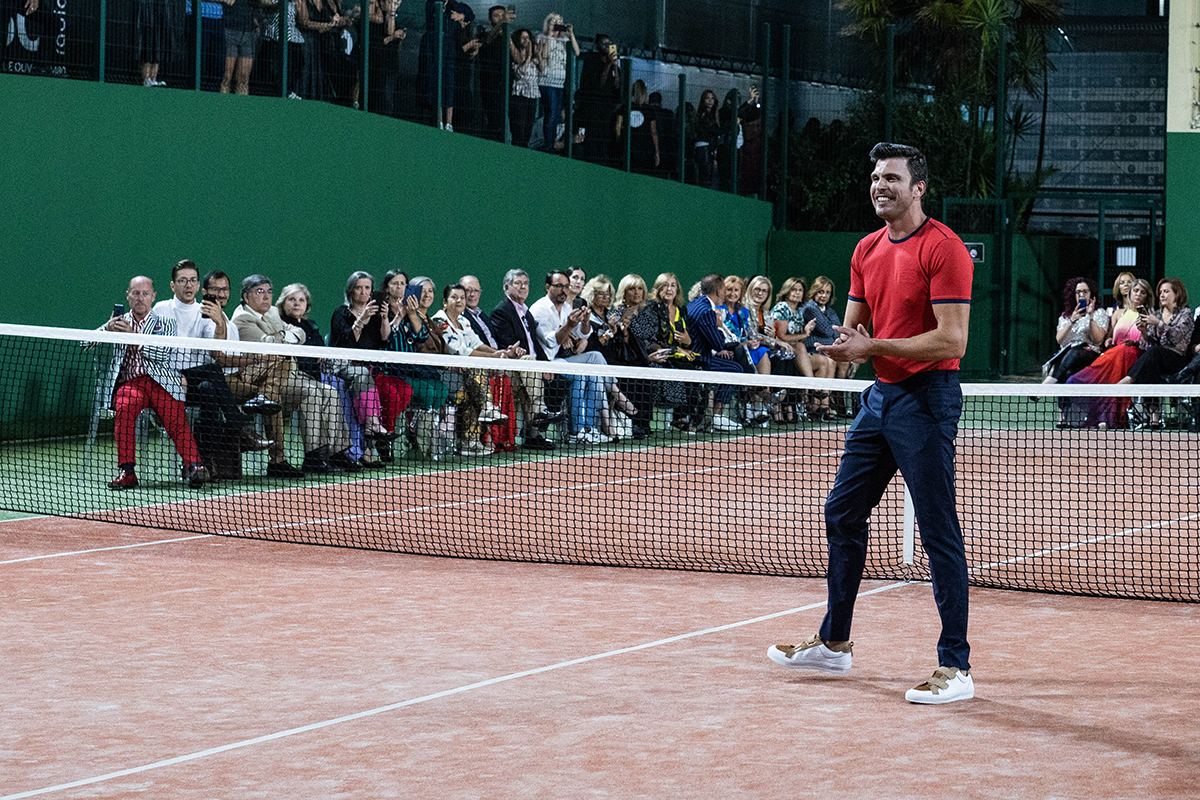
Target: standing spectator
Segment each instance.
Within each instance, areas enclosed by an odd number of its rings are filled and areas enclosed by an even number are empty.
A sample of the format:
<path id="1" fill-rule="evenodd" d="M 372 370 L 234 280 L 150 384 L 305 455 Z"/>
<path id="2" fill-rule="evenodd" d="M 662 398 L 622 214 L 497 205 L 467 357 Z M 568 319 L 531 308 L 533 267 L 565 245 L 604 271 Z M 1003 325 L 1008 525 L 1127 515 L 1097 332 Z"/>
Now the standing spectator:
<path id="1" fill-rule="evenodd" d="M 483 137 L 498 141 L 503 141 L 504 120 L 503 111 L 505 84 L 505 72 L 510 60 L 508 52 L 509 47 L 505 33 L 505 26 L 511 19 L 504 5 L 492 5 L 488 11 L 489 28 L 479 35 L 478 59 L 480 100 L 483 116 Z"/>
<path id="2" fill-rule="evenodd" d="M 512 269 L 505 274 L 503 281 L 504 296 L 491 312 L 492 328 L 499 348 L 504 348 L 516 344 L 526 351 L 526 358 L 532 357 L 540 361 L 549 361 L 548 356 L 542 346 L 537 323 L 526 303 L 530 286 L 528 274 L 522 270 Z M 512 380 L 515 397 L 524 412 L 526 423 L 523 448 L 534 450 L 554 450 L 554 445 L 544 437 L 542 432 L 548 425 L 561 419 L 562 413 L 551 414 L 547 411 L 544 401 L 544 382 L 539 374 L 522 372 L 513 374 Z"/>
<path id="3" fill-rule="evenodd" d="M 332 86 L 327 71 L 334 42 L 334 36 L 342 21 L 336 10 L 335 0 L 296 0 L 296 24 L 303 37 L 301 49 L 302 61 L 298 94 L 305 99 L 316 100 L 327 100 L 332 98 Z"/>
<path id="4" fill-rule="evenodd" d="M 758 87 L 751 87 L 748 101 L 742 105 L 739 114 L 742 123 L 741 132 L 744 142 L 740 149 L 740 159 L 738 165 L 738 193 L 742 195 L 756 195 L 761 192 L 764 142 L 763 129 L 763 117 Z"/>
<path id="5" fill-rule="evenodd" d="M 440 66 L 436 64 L 438 53 L 437 26 L 437 0 L 426 0 L 426 31 L 420 43 L 419 64 L 419 79 L 426 100 L 435 113 L 440 104 L 443 116 L 436 121 L 439 128 L 452 131 L 454 105 L 455 75 L 458 48 L 457 43 L 457 29 L 469 27 L 475 18 L 472 8 L 458 0 L 448 0 L 444 3 L 442 29 L 442 61 Z M 442 95 L 439 102 L 437 94 L 437 71 L 440 67 L 442 73 Z"/>
<path id="6" fill-rule="evenodd" d="M 629 124 L 629 134 L 632 138 L 631 145 L 631 171 L 642 174 L 652 174 L 660 168 L 661 160 L 660 135 L 655 110 L 649 106 L 649 96 L 645 82 L 638 78 L 631 87 L 631 116 Z"/>
<path id="7" fill-rule="evenodd" d="M 826 373 L 823 377 L 848 378 L 852 366 L 851 362 L 835 362 L 827 356 L 815 352 L 816 345 L 831 346 L 839 337 L 834 328 L 842 323 L 833 305 L 834 283 L 826 276 L 819 276 L 813 280 L 808 292 L 808 301 L 805 305 L 803 311 L 805 321 L 815 320 L 816 324 L 806 342 L 810 352 L 810 359 L 816 363 L 823 360 L 822 370 Z M 834 407 L 829 406 L 829 392 L 820 402 L 820 416 L 827 420 L 853 416 L 842 391 L 833 396 Z"/>
<path id="8" fill-rule="evenodd" d="M 399 62 L 401 50 L 408 31 L 396 25 L 396 13 L 402 0 L 369 0 L 369 37 L 370 43 L 368 52 L 369 66 L 369 110 L 389 116 L 396 116 L 396 94 L 400 79 Z"/>
<path id="9" fill-rule="evenodd" d="M 575 96 L 577 111 L 577 134 L 582 140 L 582 158 L 594 163 L 611 164 L 616 134 L 618 129 L 621 94 L 621 78 L 617 47 L 607 34 L 601 33 L 595 36 L 595 50 L 583 55 L 579 89 Z"/>
<path id="10" fill-rule="evenodd" d="M 660 142 L 660 167 L 652 173 L 662 178 L 679 174 L 675 171 L 683 167 L 676 163 L 679 150 L 679 134 L 678 123 L 672 110 L 663 107 L 663 98 L 661 93 L 656 91 L 649 94 L 648 100 L 647 113 L 652 115 L 655 120 Z"/>
<path id="11" fill-rule="evenodd" d="M 159 71 L 162 64 L 171 64 L 182 50 L 182 37 L 186 15 L 184 0 L 135 0 L 134 51 L 141 68 L 142 84 L 147 87 L 162 87 L 167 85 L 165 81 L 159 80 Z"/>
<path id="12" fill-rule="evenodd" d="M 536 44 L 541 67 L 539 82 L 543 118 L 543 147 L 548 151 L 559 149 L 558 126 L 563 118 L 567 61 L 566 48 L 568 43 L 577 59 L 580 55 L 580 48 L 575 38 L 572 24 L 564 24 L 561 14 L 553 12 L 546 16 L 541 33 L 537 38 Z"/>
<path id="13" fill-rule="evenodd" d="M 133 345 L 116 345 L 103 386 L 111 388 L 111 404 L 115 414 L 115 433 L 120 474 L 107 485 L 114 490 L 134 489 L 139 485 L 136 473 L 136 419 L 143 409 L 151 408 L 161 419 L 183 463 L 184 477 L 192 488 L 198 488 L 209 481 L 209 472 L 204 466 L 187 423 L 181 377 L 173 362 L 173 354 L 170 348 Z M 130 310 L 122 315 L 115 315 L 99 329 L 117 332 L 174 337 L 178 333 L 174 321 L 158 317 L 152 310 L 155 294 L 151 278 L 139 276 L 130 281 L 126 295 Z"/>
<path id="14" fill-rule="evenodd" d="M 714 90 L 707 88 L 702 93 L 697 111 L 695 124 L 690 126 L 695 137 L 693 152 L 697 173 L 697 185 L 715 190 L 719 188 L 720 172 L 718 161 L 719 148 L 723 135 L 718 113 L 718 100 Z"/>
<path id="15" fill-rule="evenodd" d="M 295 67 L 303 63 L 303 45 L 305 41 L 296 24 L 297 0 L 260 0 L 266 13 L 263 17 L 261 43 L 264 58 L 258 60 L 260 77 L 256 81 L 265 81 L 268 86 L 255 88 L 268 94 L 277 94 L 283 81 L 278 71 L 282 60 L 279 51 L 279 28 L 280 6 L 285 4 L 289 70 L 285 80 L 289 99 L 301 99 L 298 89 L 301 71 Z M 268 74 L 262 77 L 264 71 Z"/>
<path id="16" fill-rule="evenodd" d="M 224 72 L 220 87 L 220 93 L 230 93 L 232 87 L 237 94 L 249 95 L 249 77 L 257 51 L 259 38 L 258 21 L 255 17 L 255 7 L 252 0 L 220 0 L 225 6 L 223 13 L 223 24 L 225 52 L 225 61 Z"/>
<path id="17" fill-rule="evenodd" d="M 574 309 L 566 302 L 570 278 L 564 270 L 553 270 L 546 275 L 546 295 L 530 306 L 530 312 L 536 321 L 543 351 L 552 359 L 559 358 L 573 363 L 606 364 L 604 357 L 597 352 L 584 352 L 591 329 L 588 310 L 584 308 Z M 598 444 L 607 440 L 597 429 L 597 418 L 600 406 L 604 401 L 601 379 L 595 376 L 565 376 L 569 387 L 569 406 L 571 410 L 571 433 L 576 444 Z"/>
<path id="18" fill-rule="evenodd" d="M 717 315 L 717 307 L 725 301 L 724 277 L 716 273 L 706 276 L 699 283 L 699 295 L 689 303 L 686 309 L 687 327 L 693 342 L 693 349 L 701 363 L 710 371 L 742 373 L 742 367 L 733 359 L 734 355 L 727 345 L 724 328 Z M 739 431 L 742 426 L 724 414 L 725 409 L 733 394 L 732 386 L 724 384 L 715 392 L 712 427 L 716 431 Z"/>
<path id="19" fill-rule="evenodd" d="M 509 113 L 513 145 L 524 148 L 529 146 L 537 110 L 537 103 L 539 95 L 538 80 L 540 65 L 535 53 L 531 31 L 522 27 L 513 34 L 510 48 L 512 63 L 512 82 Z"/>

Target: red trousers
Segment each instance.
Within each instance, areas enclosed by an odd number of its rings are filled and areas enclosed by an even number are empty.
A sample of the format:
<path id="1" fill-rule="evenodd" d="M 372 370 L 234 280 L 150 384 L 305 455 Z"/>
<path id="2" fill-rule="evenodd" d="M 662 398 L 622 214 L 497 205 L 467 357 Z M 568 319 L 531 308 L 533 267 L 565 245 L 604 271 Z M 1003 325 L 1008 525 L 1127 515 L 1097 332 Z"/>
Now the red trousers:
<path id="1" fill-rule="evenodd" d="M 187 421 L 184 403 L 171 396 L 162 386 L 146 374 L 118 386 L 112 402 L 115 413 L 115 435 L 118 451 L 118 464 L 131 464 L 136 462 L 136 420 L 139 413 L 148 406 L 159 416 L 185 466 L 200 463 L 201 459 Z"/>
<path id="2" fill-rule="evenodd" d="M 412 398 L 412 386 L 405 381 L 379 372 L 374 375 L 374 381 L 378 391 L 381 408 L 381 423 L 388 432 L 395 432 L 395 421 L 398 415 L 406 409 Z"/>
<path id="3" fill-rule="evenodd" d="M 514 445 L 517 428 L 517 418 L 512 387 L 510 378 L 506 376 L 494 376 L 490 379 L 490 388 L 493 402 L 503 414 L 507 415 L 507 419 L 484 427 L 481 438 L 485 442 L 490 442 L 495 445 Z"/>

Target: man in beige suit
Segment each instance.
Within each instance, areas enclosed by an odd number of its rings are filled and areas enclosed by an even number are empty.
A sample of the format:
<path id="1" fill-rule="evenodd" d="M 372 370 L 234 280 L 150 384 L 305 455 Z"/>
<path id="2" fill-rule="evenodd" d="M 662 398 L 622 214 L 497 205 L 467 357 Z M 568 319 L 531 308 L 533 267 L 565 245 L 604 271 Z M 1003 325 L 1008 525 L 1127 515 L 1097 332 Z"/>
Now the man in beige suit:
<path id="1" fill-rule="evenodd" d="M 349 431 L 336 389 L 294 369 L 294 362 L 289 356 L 279 360 L 242 369 L 229 385 L 235 396 L 257 390 L 273 400 L 271 392 L 278 386 L 278 396 L 286 414 L 298 409 L 305 454 L 302 471 L 306 473 L 328 473 L 335 467 L 348 471 L 358 471 L 362 469 L 345 451 L 350 445 Z M 303 331 L 283 322 L 274 306 L 270 278 L 255 273 L 242 281 L 241 302 L 231 317 L 242 341 L 300 344 L 304 341 Z M 296 469 L 286 462 L 281 415 L 266 416 L 268 438 L 273 440 L 268 477 L 295 477 Z M 235 388 L 235 383 L 245 384 L 243 388 Z"/>

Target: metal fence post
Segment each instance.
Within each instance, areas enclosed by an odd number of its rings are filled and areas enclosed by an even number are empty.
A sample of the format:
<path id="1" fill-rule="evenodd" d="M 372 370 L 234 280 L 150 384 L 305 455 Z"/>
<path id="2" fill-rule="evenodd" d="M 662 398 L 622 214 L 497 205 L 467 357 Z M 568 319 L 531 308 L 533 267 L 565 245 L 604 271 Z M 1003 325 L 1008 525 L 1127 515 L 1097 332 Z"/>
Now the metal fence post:
<path id="1" fill-rule="evenodd" d="M 281 53 L 280 60 L 281 83 L 280 90 L 280 96 L 285 99 L 289 97 L 289 83 L 288 79 L 289 61 L 290 33 L 287 14 L 289 7 L 289 0 L 278 0 L 279 7 L 278 38 Z"/>
<path id="2" fill-rule="evenodd" d="M 510 50 L 510 42 L 509 24 L 507 20 L 502 25 L 504 42 L 503 47 L 503 55 L 500 66 L 503 71 L 503 101 L 502 124 L 503 131 L 502 140 L 505 144 L 511 144 L 512 136 L 510 116 L 511 110 L 512 72 L 512 56 Z"/>
<path id="3" fill-rule="evenodd" d="M 895 50 L 894 46 L 895 34 L 895 24 L 888 24 L 886 31 L 886 64 L 884 141 L 891 142 L 893 138 L 894 96 L 894 68 Z"/>
<path id="4" fill-rule="evenodd" d="M 789 146 L 790 124 L 790 72 L 791 26 L 784 24 L 783 29 L 783 39 L 781 65 L 782 120 L 781 127 L 781 186 L 778 194 L 780 206 L 782 210 L 780 229 L 785 231 L 789 228 L 788 212 Z"/>
<path id="5" fill-rule="evenodd" d="M 563 106 L 565 113 L 565 124 L 564 128 L 565 150 L 566 156 L 569 160 L 573 158 L 574 133 L 574 102 L 575 86 L 576 58 L 573 46 L 566 46 L 566 67 L 563 91 Z M 552 147 L 553 143 L 549 143 L 547 147 Z"/>
<path id="6" fill-rule="evenodd" d="M 997 37 L 997 95 L 994 116 L 995 156 L 995 180 L 994 195 L 999 201 L 1004 195 L 1004 179 L 1005 167 L 1004 144 L 1004 126 L 1006 106 L 1006 67 L 1007 27 L 1001 23 L 998 28 Z"/>
<path id="7" fill-rule="evenodd" d="M 434 68 L 436 75 L 434 82 L 436 97 L 434 105 L 436 112 L 436 126 L 440 129 L 444 127 L 443 95 L 443 86 L 444 72 L 443 68 L 444 50 L 444 22 L 445 3 L 439 0 L 435 3 L 436 17 L 435 31 L 436 41 L 436 63 Z M 297 0 L 298 3 L 304 0 Z"/>
<path id="8" fill-rule="evenodd" d="M 621 59 L 621 78 L 622 112 L 624 119 L 624 123 L 622 127 L 623 139 L 623 168 L 626 173 L 631 172 L 631 156 L 632 134 L 631 117 L 632 109 L 631 86 L 632 58 L 626 57 Z"/>
<path id="9" fill-rule="evenodd" d="M 197 91 L 201 90 L 202 54 L 202 4 L 201 0 L 192 0 L 195 20 L 195 41 L 194 45 L 195 53 L 194 88 Z"/>
<path id="10" fill-rule="evenodd" d="M 687 172 L 686 167 L 686 136 L 687 132 L 686 101 L 686 74 L 680 73 L 678 77 L 678 105 L 677 116 L 678 138 L 678 157 L 679 183 L 686 183 Z"/>
<path id="11" fill-rule="evenodd" d="M 730 168 L 730 192 L 736 195 L 739 194 L 738 180 L 740 151 L 738 144 L 740 125 L 739 113 L 740 105 L 740 94 L 735 87 L 732 97 L 732 109 L 729 134 L 732 153 Z"/>
<path id="12" fill-rule="evenodd" d="M 761 181 L 760 196 L 762 200 L 766 201 L 768 193 L 769 134 L 768 125 L 767 106 L 768 86 L 770 78 L 770 56 L 771 28 L 770 23 L 763 23 L 763 70 L 762 85 L 760 91 L 760 101 L 761 107 L 760 118 L 762 149 Z"/>
<path id="13" fill-rule="evenodd" d="M 369 48 L 370 22 L 369 3 L 363 3 L 364 12 L 361 17 L 362 23 L 362 54 L 361 58 L 360 107 L 363 111 L 369 111 Z"/>
<path id="14" fill-rule="evenodd" d="M 106 79 L 106 49 L 107 27 L 107 0 L 100 0 L 99 11 L 99 38 L 98 42 L 99 46 L 98 59 L 98 79 L 100 83 L 104 83 Z"/>

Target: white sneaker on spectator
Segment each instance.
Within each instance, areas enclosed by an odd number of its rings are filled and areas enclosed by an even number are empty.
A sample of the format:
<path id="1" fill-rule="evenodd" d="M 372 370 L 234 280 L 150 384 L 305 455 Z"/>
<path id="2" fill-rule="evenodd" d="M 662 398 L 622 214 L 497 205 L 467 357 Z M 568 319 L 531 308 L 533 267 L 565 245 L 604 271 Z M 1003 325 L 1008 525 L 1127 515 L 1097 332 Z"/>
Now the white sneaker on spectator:
<path id="1" fill-rule="evenodd" d="M 453 132 L 453 128 L 451 123 L 446 123 L 444 127 L 444 129 L 448 132 Z"/>
<path id="2" fill-rule="evenodd" d="M 734 431 L 741 430 L 743 426 L 724 415 L 714 415 L 712 422 L 712 428 L 717 431 Z"/>
<path id="3" fill-rule="evenodd" d="M 461 443 L 458 448 L 458 454 L 461 456 L 478 456 L 489 455 L 493 452 L 490 447 L 477 440 L 468 440 Z"/>
<path id="4" fill-rule="evenodd" d="M 293 91 L 288 93 L 288 99 L 299 100 L 304 99 L 300 95 Z"/>
<path id="5" fill-rule="evenodd" d="M 497 407 L 492 403 L 488 402 L 480 413 L 478 420 L 481 423 L 491 423 L 509 419 L 506 415 L 501 413 Z"/>
<path id="6" fill-rule="evenodd" d="M 907 691 L 905 697 L 909 702 L 921 704 L 942 704 L 975 697 L 973 679 L 969 672 L 953 667 L 939 666 L 931 677 L 917 686 Z"/>
<path id="7" fill-rule="evenodd" d="M 154 86 L 159 87 L 166 87 L 167 83 L 164 81 L 155 80 L 153 83 Z"/>
<path id="8" fill-rule="evenodd" d="M 158 84 L 151 78 L 148 77 L 144 79 L 143 86 L 146 87 L 152 87 Z"/>
<path id="9" fill-rule="evenodd" d="M 593 445 L 603 443 L 607 440 L 604 436 L 597 431 L 590 428 L 582 430 L 578 433 L 571 437 L 571 441 L 576 444 L 580 444 Z"/>

